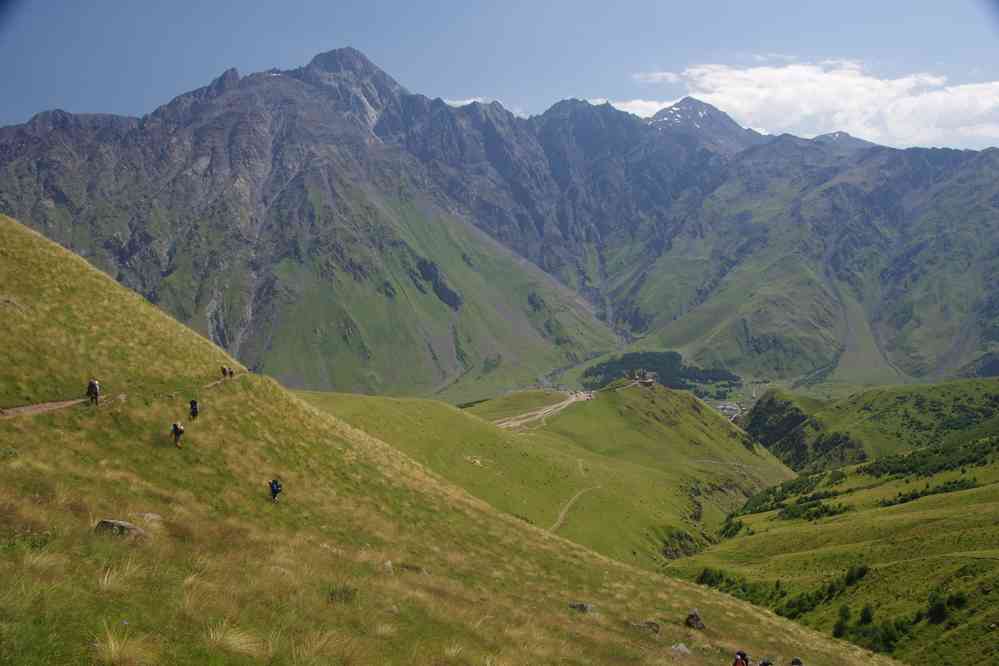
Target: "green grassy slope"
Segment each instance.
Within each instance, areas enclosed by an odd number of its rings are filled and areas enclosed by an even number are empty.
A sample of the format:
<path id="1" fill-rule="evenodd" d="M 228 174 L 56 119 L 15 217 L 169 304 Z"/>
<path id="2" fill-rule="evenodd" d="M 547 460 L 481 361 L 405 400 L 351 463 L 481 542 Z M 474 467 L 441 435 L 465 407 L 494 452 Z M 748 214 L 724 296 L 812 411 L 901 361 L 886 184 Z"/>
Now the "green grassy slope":
<path id="1" fill-rule="evenodd" d="M 992 350 L 999 339 L 996 302 L 995 195 L 998 151 L 985 151 L 978 155 L 946 150 L 877 151 L 847 167 L 841 157 L 800 139 L 781 137 L 736 156 L 722 183 L 705 196 L 676 197 L 671 213 L 675 219 L 696 219 L 698 223 L 664 233 L 659 222 L 618 230 L 606 238 L 606 268 L 616 312 L 639 338 L 630 351 L 670 349 L 682 352 L 691 364 L 728 369 L 746 377 L 844 385 L 883 385 L 951 377 Z"/>
<path id="2" fill-rule="evenodd" d="M 500 397 L 482 401 L 468 407 L 465 411 L 486 420 L 493 421 L 523 414 L 561 402 L 567 398 L 568 394 L 562 391 L 546 390 L 525 390 L 510 393 Z"/>
<path id="3" fill-rule="evenodd" d="M 869 389 L 823 405 L 785 392 L 767 392 L 745 418 L 746 429 L 791 467 L 798 469 L 821 469 L 919 448 L 940 442 L 958 442 L 981 434 L 983 428 L 999 427 L 999 379 L 957 380 L 939 384 Z"/>
<path id="4" fill-rule="evenodd" d="M 437 402 L 413 399 L 395 399 L 341 394 L 301 393 L 305 399 L 395 446 L 448 479 L 496 507 L 545 529 L 558 524 L 558 533 L 609 556 L 652 568 L 662 567 L 665 555 L 674 557 L 703 547 L 712 540 L 725 515 L 757 490 L 788 478 L 792 474 L 761 447 L 749 444 L 747 438 L 717 413 L 684 392 L 633 387 L 596 393 L 594 400 L 575 403 L 557 414 L 514 431 L 503 430 L 473 414 Z M 557 393 L 527 392 L 476 405 L 471 411 L 498 419 L 529 412 L 553 401 Z"/>
<path id="5" fill-rule="evenodd" d="M 670 568 L 677 574 L 694 580 L 707 568 L 721 570 L 728 579 L 723 588 L 765 604 L 824 631 L 832 632 L 844 604 L 852 611 L 843 633 L 861 644 L 888 650 L 908 663 L 992 664 L 999 656 L 993 636 L 999 617 L 999 532 L 994 518 L 999 514 L 999 438 L 992 436 L 961 447 L 942 447 L 939 453 L 882 458 L 877 474 L 866 472 L 863 466 L 801 478 L 781 496 L 772 493 L 753 499 L 764 512 L 739 516 L 740 535 L 696 556 L 676 563 Z M 781 519 L 779 510 L 766 510 L 779 500 L 778 506 L 796 507 L 819 492 L 827 497 L 818 501 L 828 507 L 846 507 L 846 513 L 817 519 Z M 861 580 L 821 600 L 814 608 L 801 606 L 802 594 L 813 594 L 860 564 L 870 568 Z M 865 605 L 873 609 L 873 621 L 864 623 L 860 618 Z M 928 617 L 932 597 L 938 597 L 944 604 Z"/>
<path id="6" fill-rule="evenodd" d="M 67 321 L 61 340 L 88 339 L 86 353 L 62 357 L 39 338 L 37 355 L 19 359 L 26 367 L 2 376 L 3 396 L 21 395 L 9 385 L 20 377 L 64 377 L 68 387 L 99 358 L 104 383 L 130 380 L 128 396 L 93 410 L 86 407 L 0 420 L 0 581 L 0 664 L 389 664 L 662 663 L 676 641 L 693 650 L 684 663 L 709 665 L 725 661 L 737 645 L 757 654 L 801 655 L 809 663 L 851 665 L 889 663 L 723 596 L 618 563 L 499 513 L 379 441 L 305 404 L 271 380 L 248 374 L 200 392 L 204 412 L 188 429 L 181 450 L 170 444 L 166 427 L 185 413 L 186 401 L 224 355 L 76 259 L 22 228 L 5 221 L 3 249 L 17 241 L 20 252 L 3 255 L 4 271 L 25 272 L 42 260 L 59 266 L 29 282 L 4 282 L 4 298 L 25 308 L 22 323 L 43 331 L 53 311 Z M 94 534 L 94 523 L 101 518 L 127 519 L 147 530 L 147 537 L 132 540 Z M 159 331 L 144 340 L 146 370 L 127 351 L 135 329 Z M 691 607 L 699 608 L 709 627 L 702 633 L 683 628 L 682 619 Z M 287 491 L 277 506 L 266 500 L 265 480 L 277 475 Z M 61 394 L 62 386 L 25 382 L 42 397 Z M 593 603 L 600 612 L 580 615 L 567 607 L 572 600 Z M 634 627 L 648 619 L 660 623 L 658 635 Z M 169 369 L 174 391 L 157 381 Z M 118 314 L 115 321 L 101 321 L 105 307 Z M 60 291 L 60 280 L 80 289 Z"/>
<path id="7" fill-rule="evenodd" d="M 122 289 L 105 274 L 92 270 L 84 260 L 63 250 L 8 218 L 0 215 L 0 315 L 4 328 L 4 362 L 0 364 L 0 408 L 83 397 L 89 377 L 101 379 L 105 395 L 113 396 L 138 390 L 148 393 L 179 389 L 196 393 L 196 387 L 219 378 L 221 364 L 240 369 L 241 365 L 209 341 L 148 304 L 142 297 Z M 142 317 L 130 316 L 136 309 L 144 312 Z"/>
<path id="8" fill-rule="evenodd" d="M 258 368 L 293 386 L 372 393 L 435 394 L 453 401 L 479 400 L 507 388 L 534 383 L 543 373 L 587 357 L 595 350 L 613 347 L 614 336 L 577 297 L 541 271 L 475 229 L 428 206 L 388 200 L 372 191 L 354 192 L 357 203 L 357 246 L 349 248 L 350 264 L 345 268 L 322 252 L 301 260 L 287 258 L 275 268 L 276 310 L 268 332 L 249 341 L 240 352 L 257 360 Z M 381 247 L 368 247 L 362 240 L 370 235 L 387 239 Z"/>

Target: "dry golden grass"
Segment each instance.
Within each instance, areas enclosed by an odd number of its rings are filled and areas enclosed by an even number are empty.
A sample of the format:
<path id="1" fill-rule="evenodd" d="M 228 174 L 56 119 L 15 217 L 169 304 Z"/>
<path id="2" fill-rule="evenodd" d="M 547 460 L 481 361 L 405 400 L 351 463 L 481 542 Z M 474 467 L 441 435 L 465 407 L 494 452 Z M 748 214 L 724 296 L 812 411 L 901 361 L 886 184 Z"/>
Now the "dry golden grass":
<path id="1" fill-rule="evenodd" d="M 107 566 L 99 577 L 98 584 L 101 589 L 111 591 L 120 591 L 126 588 L 130 580 L 143 574 L 143 567 L 136 563 L 132 557 L 127 557 L 122 564 Z"/>
<path id="2" fill-rule="evenodd" d="M 94 644 L 98 662 L 110 666 L 146 666 L 159 663 L 156 652 L 144 638 L 130 635 L 127 628 L 112 627 L 105 620 L 102 631 L 97 637 Z"/>
<path id="3" fill-rule="evenodd" d="M 266 643 L 248 631 L 242 630 L 232 624 L 226 619 L 222 620 L 209 625 L 206 634 L 206 638 L 209 643 L 220 647 L 228 651 L 248 656 L 259 657 L 263 656 L 267 651 Z"/>

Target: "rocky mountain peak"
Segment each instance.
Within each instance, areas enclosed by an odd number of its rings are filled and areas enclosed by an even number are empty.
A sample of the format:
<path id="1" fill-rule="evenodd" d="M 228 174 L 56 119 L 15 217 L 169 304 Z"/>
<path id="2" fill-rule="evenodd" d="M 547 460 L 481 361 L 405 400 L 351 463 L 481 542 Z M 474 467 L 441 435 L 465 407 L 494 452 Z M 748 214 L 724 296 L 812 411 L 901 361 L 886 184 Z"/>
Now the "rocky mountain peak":
<path id="1" fill-rule="evenodd" d="M 695 98 L 687 96 L 670 106 L 660 110 L 648 121 L 649 125 L 663 132 L 675 134 L 695 136 L 716 152 L 731 154 L 763 141 L 765 137 L 754 131 L 743 128 L 727 114 L 715 107 Z"/>
<path id="2" fill-rule="evenodd" d="M 240 80 L 239 71 L 235 68 L 229 68 L 213 81 L 209 86 L 212 93 L 218 95 L 232 89 L 237 86 Z"/>
<path id="3" fill-rule="evenodd" d="M 318 78 L 329 82 L 338 81 L 371 82 L 377 86 L 396 95 L 408 93 L 405 89 L 357 49 L 350 47 L 344 47 L 321 53 L 315 56 L 310 62 L 305 69 Z"/>
<path id="4" fill-rule="evenodd" d="M 660 110 L 651 119 L 651 124 L 681 125 L 692 126 L 699 128 L 703 125 L 710 123 L 721 123 L 725 125 L 740 127 L 726 114 L 715 107 L 692 97 L 687 96 L 670 106 Z"/>
<path id="5" fill-rule="evenodd" d="M 345 47 L 321 53 L 314 57 L 306 67 L 286 73 L 307 83 L 326 89 L 336 109 L 358 120 L 372 130 L 388 109 L 399 109 L 401 97 L 409 94 L 407 90 L 367 58 L 362 52 L 350 47 Z"/>
<path id="6" fill-rule="evenodd" d="M 830 133 L 825 134 L 814 137 L 812 141 L 834 149 L 840 152 L 851 152 L 877 146 L 877 144 L 855 137 L 844 131 L 835 131 Z"/>
<path id="7" fill-rule="evenodd" d="M 363 53 L 352 47 L 343 47 L 320 53 L 313 57 L 308 66 L 324 70 L 333 73 L 351 72 L 357 74 L 370 74 L 382 71 L 371 62 Z"/>

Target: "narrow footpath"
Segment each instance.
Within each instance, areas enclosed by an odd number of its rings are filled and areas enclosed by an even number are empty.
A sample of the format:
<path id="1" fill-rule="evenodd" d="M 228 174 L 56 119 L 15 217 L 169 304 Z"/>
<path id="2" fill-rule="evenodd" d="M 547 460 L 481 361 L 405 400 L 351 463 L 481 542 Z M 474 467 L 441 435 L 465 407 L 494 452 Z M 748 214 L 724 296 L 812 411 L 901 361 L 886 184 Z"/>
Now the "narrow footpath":
<path id="1" fill-rule="evenodd" d="M 39 403 L 7 408 L 0 408 L 0 420 L 33 415 L 65 409 L 88 402 L 88 397 L 74 399 Z M 240 373 L 231 378 L 217 380 L 203 386 L 203 390 L 214 387 L 239 376 L 245 373 Z M 115 396 L 101 398 L 101 404 L 111 401 L 122 401 L 126 399 L 126 393 Z"/>
<path id="2" fill-rule="evenodd" d="M 569 511 L 575 502 L 584 494 L 590 491 L 601 488 L 601 486 L 593 486 L 579 491 L 563 506 L 555 522 L 552 526 L 549 531 L 554 532 L 558 530 L 562 525 Z"/>

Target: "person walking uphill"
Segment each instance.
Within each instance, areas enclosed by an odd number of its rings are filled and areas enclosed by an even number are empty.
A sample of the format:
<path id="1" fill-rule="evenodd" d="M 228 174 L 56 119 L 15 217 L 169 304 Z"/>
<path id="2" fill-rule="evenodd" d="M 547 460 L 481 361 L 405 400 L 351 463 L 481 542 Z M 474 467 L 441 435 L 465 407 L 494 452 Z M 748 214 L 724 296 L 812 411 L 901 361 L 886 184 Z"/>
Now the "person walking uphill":
<path id="1" fill-rule="evenodd" d="M 180 441 L 184 433 L 184 426 L 178 422 L 174 422 L 171 427 L 171 433 L 174 439 L 175 446 L 178 448 L 181 448 Z"/>
<path id="2" fill-rule="evenodd" d="M 100 385 L 97 379 L 91 378 L 88 383 L 86 394 L 89 400 L 90 404 L 97 405 L 99 404 L 100 392 Z"/>
<path id="3" fill-rule="evenodd" d="M 283 490 L 281 482 L 277 479 L 272 479 L 269 483 L 269 489 L 271 494 L 272 502 L 277 503 L 278 501 L 278 497 Z"/>
<path id="4" fill-rule="evenodd" d="M 740 650 L 736 652 L 735 659 L 732 666 L 750 666 L 748 657 L 745 652 Z"/>
<path id="5" fill-rule="evenodd" d="M 193 399 L 190 402 L 190 416 L 192 420 L 196 420 L 199 414 L 199 404 L 197 400 Z"/>

